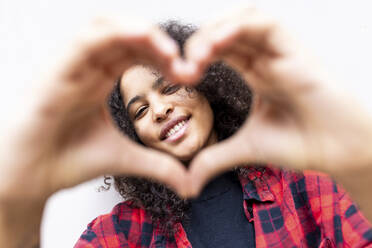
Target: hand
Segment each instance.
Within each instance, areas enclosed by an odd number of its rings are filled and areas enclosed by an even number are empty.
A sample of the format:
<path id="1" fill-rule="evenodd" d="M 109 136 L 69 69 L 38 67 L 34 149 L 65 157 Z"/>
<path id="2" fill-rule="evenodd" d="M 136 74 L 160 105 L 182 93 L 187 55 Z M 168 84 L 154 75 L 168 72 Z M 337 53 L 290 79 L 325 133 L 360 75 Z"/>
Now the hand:
<path id="1" fill-rule="evenodd" d="M 111 21 L 102 19 L 96 21 L 89 30 L 82 34 L 80 38 L 70 49 L 65 58 L 57 63 L 55 69 L 51 68 L 45 82 L 36 96 L 37 102 L 28 118 L 22 122 L 22 126 L 15 128 L 16 132 L 9 134 L 1 139 L 2 145 L 0 169 L 0 241 L 12 247 L 13 242 L 24 241 L 24 245 L 38 239 L 38 228 L 44 203 L 50 195 L 60 189 L 69 187 L 104 174 L 121 174 L 148 177 L 160 181 L 181 193 L 186 173 L 183 165 L 176 160 L 159 152 L 141 147 L 120 134 L 105 115 L 106 99 L 113 86 L 113 82 L 129 67 L 135 63 L 150 64 L 161 70 L 164 75 L 172 80 L 177 80 L 172 68 L 180 60 L 176 44 L 162 32 L 153 26 L 143 23 L 117 20 Z"/>
<path id="2" fill-rule="evenodd" d="M 209 64 L 217 60 L 223 60 L 235 68 L 241 73 L 255 93 L 253 110 L 246 122 L 234 136 L 227 140 L 205 149 L 196 156 L 190 166 L 190 195 L 196 195 L 211 177 L 237 166 L 255 162 L 271 163 L 293 169 L 315 169 L 327 172 L 339 179 L 349 178 L 351 169 L 361 174 L 371 165 L 372 159 L 370 148 L 372 138 L 371 121 L 350 96 L 335 90 L 330 79 L 318 68 L 309 55 L 274 21 L 251 8 L 247 8 L 201 28 L 186 44 L 186 57 L 197 69 L 194 80 L 198 79 Z M 354 178 L 353 184 L 346 185 L 349 190 L 358 185 Z M 348 182 L 341 179 L 341 183 Z"/>

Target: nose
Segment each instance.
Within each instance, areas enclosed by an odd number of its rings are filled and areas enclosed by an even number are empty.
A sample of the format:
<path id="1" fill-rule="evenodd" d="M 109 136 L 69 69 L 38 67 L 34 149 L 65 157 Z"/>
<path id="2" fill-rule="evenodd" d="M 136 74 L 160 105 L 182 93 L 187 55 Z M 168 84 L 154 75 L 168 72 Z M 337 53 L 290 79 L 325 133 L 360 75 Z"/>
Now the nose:
<path id="1" fill-rule="evenodd" d="M 161 122 L 167 119 L 170 113 L 171 114 L 173 111 L 173 107 L 170 103 L 164 102 L 158 102 L 155 104 L 153 104 L 153 121 L 156 122 Z"/>

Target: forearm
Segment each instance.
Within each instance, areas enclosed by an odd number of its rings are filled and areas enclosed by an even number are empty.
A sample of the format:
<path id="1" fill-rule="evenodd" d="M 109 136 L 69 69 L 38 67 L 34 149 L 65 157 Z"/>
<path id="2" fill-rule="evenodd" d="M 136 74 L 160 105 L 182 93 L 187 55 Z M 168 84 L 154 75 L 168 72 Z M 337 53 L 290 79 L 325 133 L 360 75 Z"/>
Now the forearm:
<path id="1" fill-rule="evenodd" d="M 352 99 L 349 101 L 344 101 L 340 107 L 343 117 L 334 122 L 343 128 L 339 131 L 335 133 L 337 134 L 335 141 L 343 144 L 336 155 L 333 163 L 329 163 L 327 167 L 328 173 L 340 184 L 344 187 L 351 197 L 358 205 L 365 217 L 372 223 L 372 148 L 372 117 L 363 107 L 350 102 L 357 102 Z M 331 156 L 333 150 L 329 148 Z M 329 119 L 334 119 L 332 115 Z M 344 98 L 340 97 L 340 99 L 348 99 Z"/>
<path id="2" fill-rule="evenodd" d="M 44 201 L 40 202 L 30 203 L 26 201 L 20 201 L 16 203 L 0 202 L 0 244 L 6 244 L 6 247 L 11 248 L 35 248 L 39 247 L 40 237 L 40 228 L 42 215 L 44 207 Z"/>
<path id="3" fill-rule="evenodd" d="M 372 169 L 372 160 L 369 166 L 362 167 L 350 166 L 350 168 L 342 168 L 338 171 L 331 173 L 331 174 L 338 183 L 344 187 L 351 197 L 358 205 L 358 206 L 366 218 L 372 223 Z"/>

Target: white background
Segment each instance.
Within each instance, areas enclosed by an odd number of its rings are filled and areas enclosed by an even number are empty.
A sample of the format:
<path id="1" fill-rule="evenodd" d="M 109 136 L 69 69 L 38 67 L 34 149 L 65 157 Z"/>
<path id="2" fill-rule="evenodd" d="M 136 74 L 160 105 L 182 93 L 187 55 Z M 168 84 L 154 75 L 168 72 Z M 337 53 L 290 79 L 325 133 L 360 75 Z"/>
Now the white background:
<path id="1" fill-rule="evenodd" d="M 47 67 L 66 42 L 70 40 L 92 17 L 108 13 L 137 16 L 156 22 L 172 18 L 200 24 L 234 6 L 244 3 L 253 3 L 263 11 L 275 16 L 290 30 L 318 57 L 319 61 L 339 84 L 357 97 L 372 114 L 371 87 L 372 27 L 371 3 L 367 0 L 348 1 L 306 0 L 257 0 L 253 1 L 199 0 L 178 1 L 174 0 L 133 0 L 110 1 L 96 0 L 85 1 L 67 0 L 62 1 L 34 0 L 0 0 L 0 93 L 1 133 L 6 132 L 5 120 L 13 117 L 26 111 L 27 107 L 24 97 L 27 92 L 32 91 L 34 83 L 39 74 Z M 103 184 L 102 178 L 59 192 L 49 200 L 45 211 L 42 229 L 42 247 L 47 248 L 72 247 L 89 222 L 98 215 L 108 212 L 121 198 L 112 190 L 105 192 L 97 192 L 97 188 Z"/>

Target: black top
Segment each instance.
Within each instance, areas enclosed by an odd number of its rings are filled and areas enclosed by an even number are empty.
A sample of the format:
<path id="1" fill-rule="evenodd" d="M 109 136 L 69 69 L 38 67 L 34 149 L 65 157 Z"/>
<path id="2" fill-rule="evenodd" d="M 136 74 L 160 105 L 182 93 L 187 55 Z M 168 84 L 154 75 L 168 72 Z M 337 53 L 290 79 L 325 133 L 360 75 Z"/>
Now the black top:
<path id="1" fill-rule="evenodd" d="M 189 240 L 193 248 L 209 248 L 232 247 L 236 248 L 245 247 L 255 247 L 255 235 L 253 222 L 249 222 L 244 212 L 243 203 L 243 192 L 241 186 L 235 173 L 229 172 L 215 179 L 206 186 L 201 194 L 198 198 L 191 201 L 191 207 L 189 211 L 190 220 L 186 221 L 183 225 Z"/>

